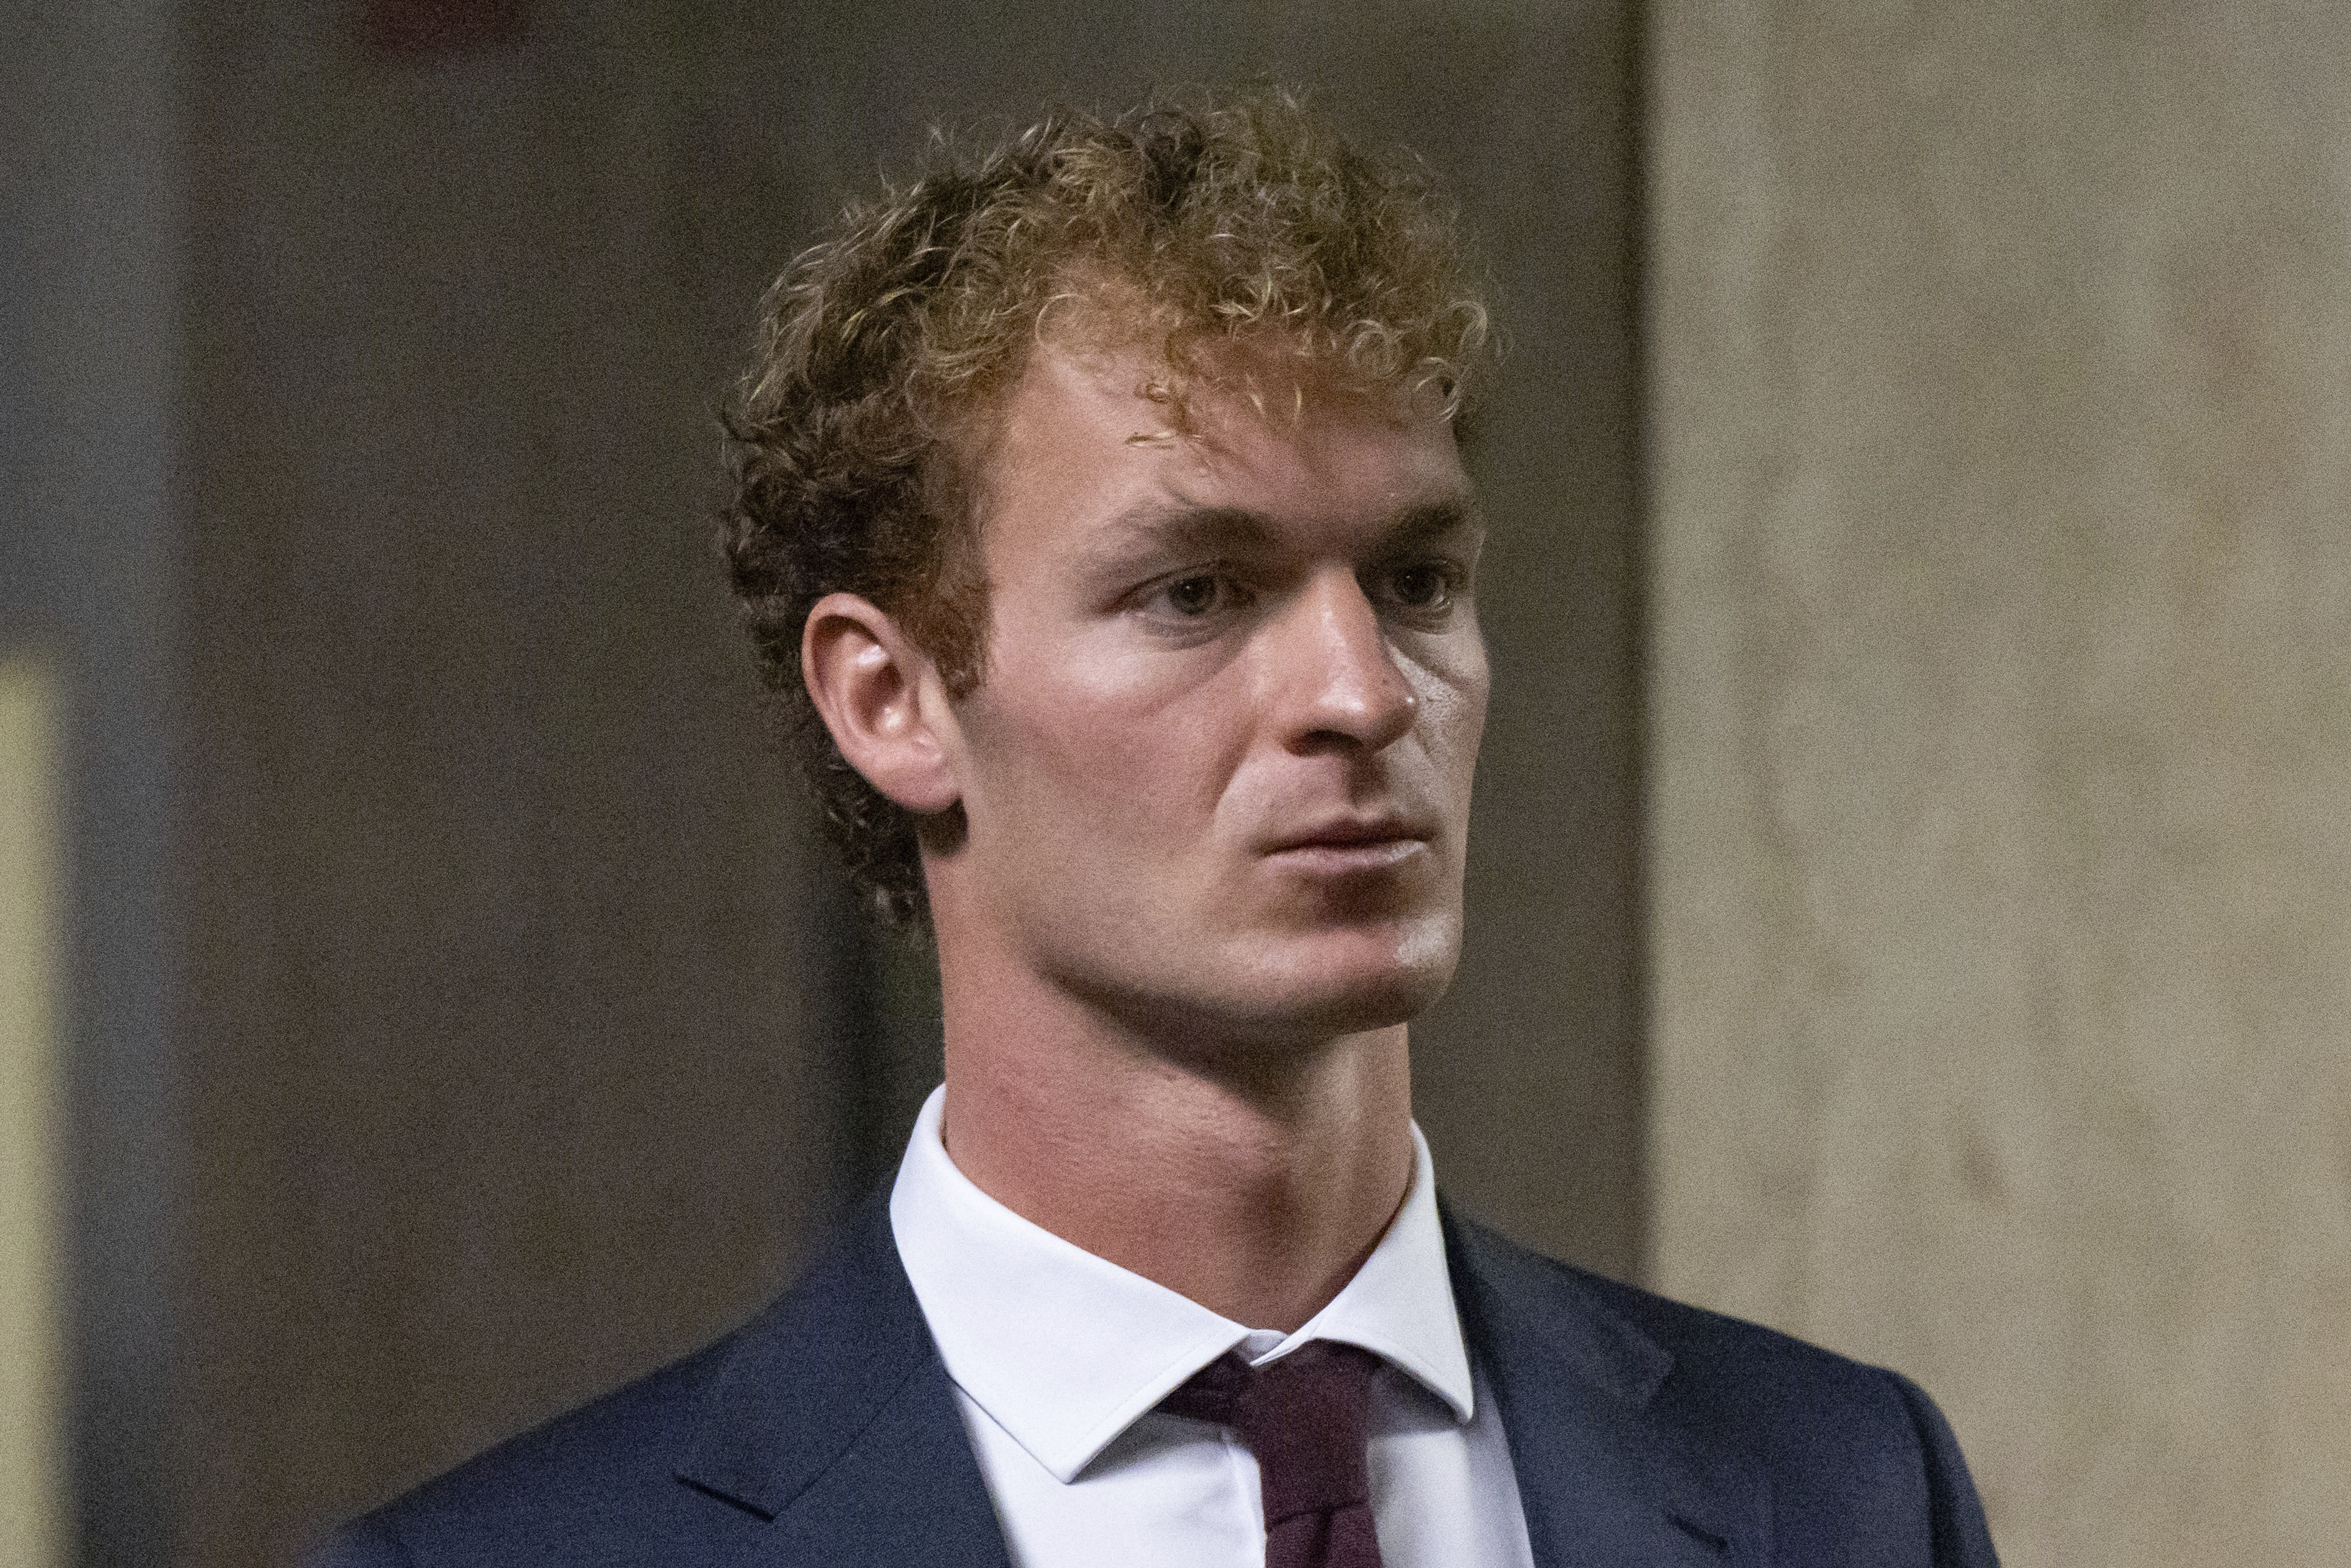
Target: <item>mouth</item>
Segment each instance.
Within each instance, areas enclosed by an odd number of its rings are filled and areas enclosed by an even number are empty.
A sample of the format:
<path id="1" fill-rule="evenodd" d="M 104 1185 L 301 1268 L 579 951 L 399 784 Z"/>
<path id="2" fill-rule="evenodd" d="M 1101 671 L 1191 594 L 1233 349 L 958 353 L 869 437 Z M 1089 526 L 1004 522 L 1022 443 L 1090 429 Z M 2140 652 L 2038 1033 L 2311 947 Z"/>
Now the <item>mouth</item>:
<path id="1" fill-rule="evenodd" d="M 1287 868 L 1309 874 L 1333 875 L 1359 874 L 1395 868 L 1429 852 L 1436 831 L 1428 825 L 1399 818 L 1335 820 L 1275 841 L 1265 852 L 1269 859 Z"/>

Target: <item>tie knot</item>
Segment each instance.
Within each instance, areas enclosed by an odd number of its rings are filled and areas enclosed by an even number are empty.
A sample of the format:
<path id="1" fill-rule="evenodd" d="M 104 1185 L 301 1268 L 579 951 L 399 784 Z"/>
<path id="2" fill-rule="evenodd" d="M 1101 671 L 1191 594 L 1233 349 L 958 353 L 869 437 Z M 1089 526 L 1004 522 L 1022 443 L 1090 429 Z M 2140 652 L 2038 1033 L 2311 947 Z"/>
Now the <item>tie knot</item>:
<path id="1" fill-rule="evenodd" d="M 1231 1427 L 1258 1460 L 1269 1535 L 1291 1517 L 1366 1508 L 1370 1500 L 1367 1459 L 1369 1383 L 1380 1359 L 1357 1346 L 1315 1340 L 1271 1362 L 1252 1367 L 1233 1351 L 1211 1363 L 1163 1401 L 1160 1409 Z"/>

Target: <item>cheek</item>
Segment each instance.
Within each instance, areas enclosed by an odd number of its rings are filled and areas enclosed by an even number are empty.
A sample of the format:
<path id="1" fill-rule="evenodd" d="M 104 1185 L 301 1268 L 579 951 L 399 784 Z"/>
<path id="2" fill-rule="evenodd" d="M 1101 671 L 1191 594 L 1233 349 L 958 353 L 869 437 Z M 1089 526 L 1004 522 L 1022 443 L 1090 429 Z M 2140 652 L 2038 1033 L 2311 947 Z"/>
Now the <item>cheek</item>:
<path id="1" fill-rule="evenodd" d="M 1212 682 L 1142 678 L 1114 657 L 1088 660 L 1081 653 L 1061 664 L 1061 669 L 1092 673 L 1006 682 L 977 700 L 974 722 L 967 726 L 986 807 L 1019 817 L 1029 831 L 1064 838 L 1099 829 L 1129 844 L 1182 828 L 1214 809 L 1233 746 Z"/>
<path id="2" fill-rule="evenodd" d="M 1422 705 L 1421 732 L 1423 742 L 1440 772 L 1460 791 L 1464 803 L 1479 749 L 1487 710 L 1489 685 L 1488 666 L 1481 643 L 1453 658 L 1428 667 L 1416 684 Z"/>

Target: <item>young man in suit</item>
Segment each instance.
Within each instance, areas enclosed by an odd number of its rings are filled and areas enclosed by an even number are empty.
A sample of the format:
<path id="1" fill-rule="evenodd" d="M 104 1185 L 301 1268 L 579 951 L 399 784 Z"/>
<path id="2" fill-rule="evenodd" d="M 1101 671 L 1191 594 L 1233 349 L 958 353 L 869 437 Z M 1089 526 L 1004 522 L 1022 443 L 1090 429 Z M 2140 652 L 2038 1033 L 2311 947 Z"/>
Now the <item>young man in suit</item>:
<path id="1" fill-rule="evenodd" d="M 1482 528 L 1456 436 L 1487 372 L 1488 321 L 1446 213 L 1415 174 L 1364 157 L 1293 102 L 1270 95 L 1102 120 L 1067 115 L 851 215 L 777 286 L 732 435 L 737 482 L 726 544 L 754 638 L 860 885 L 887 917 L 929 923 L 942 973 L 947 1082 L 925 1108 L 894 1186 L 768 1314 L 703 1354 L 504 1447 L 351 1528 L 329 1551 L 338 1563 L 1248 1565 L 1991 1564 L 1992 1553 L 1965 1466 L 1933 1405 L 1901 1378 L 1540 1260 L 1444 1212 L 1410 1110 L 1406 1023 L 1448 984 L 1460 944 L 1464 841 L 1489 677 L 1475 612 Z"/>

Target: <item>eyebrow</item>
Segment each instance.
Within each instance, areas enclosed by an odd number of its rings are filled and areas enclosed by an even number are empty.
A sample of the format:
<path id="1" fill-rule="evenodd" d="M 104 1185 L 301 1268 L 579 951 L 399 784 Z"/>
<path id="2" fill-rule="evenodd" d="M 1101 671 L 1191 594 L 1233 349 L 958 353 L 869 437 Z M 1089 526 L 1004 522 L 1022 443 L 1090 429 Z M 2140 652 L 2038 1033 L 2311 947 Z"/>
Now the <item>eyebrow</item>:
<path id="1" fill-rule="evenodd" d="M 1467 490 L 1405 508 L 1385 532 L 1381 545 L 1387 551 L 1408 548 L 1459 532 L 1484 533 L 1485 517 L 1473 495 Z"/>
<path id="2" fill-rule="evenodd" d="M 1117 517 L 1100 548 L 1088 553 L 1105 560 L 1121 559 L 1139 551 L 1162 549 L 1197 554 L 1246 553 L 1265 547 L 1277 534 L 1276 522 L 1263 514 L 1239 507 L 1193 506 L 1146 500 Z M 1483 514 L 1471 495 L 1466 491 L 1411 506 L 1395 514 L 1382 531 L 1374 554 L 1392 554 L 1457 532 L 1484 530 Z"/>

